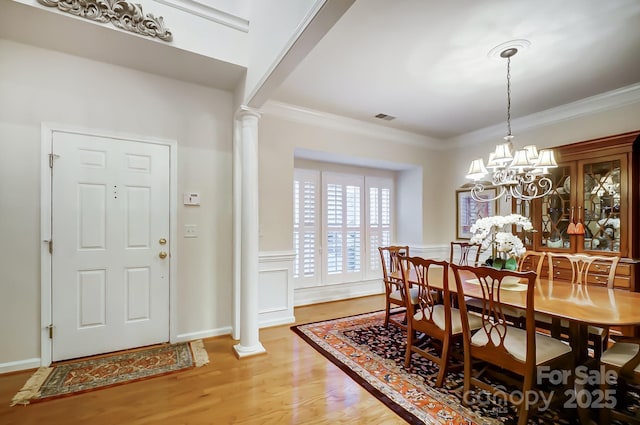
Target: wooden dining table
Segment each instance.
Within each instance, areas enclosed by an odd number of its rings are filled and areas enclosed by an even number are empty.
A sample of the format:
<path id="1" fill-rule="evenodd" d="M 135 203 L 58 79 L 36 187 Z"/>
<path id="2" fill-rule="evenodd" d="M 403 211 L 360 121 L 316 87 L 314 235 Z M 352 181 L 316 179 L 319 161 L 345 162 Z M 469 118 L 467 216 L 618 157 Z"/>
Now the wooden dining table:
<path id="1" fill-rule="evenodd" d="M 574 358 L 575 366 L 592 363 L 588 355 L 588 326 L 608 327 L 633 326 L 640 325 L 640 293 L 591 285 L 582 285 L 542 278 L 537 278 L 535 285 L 534 300 L 534 308 L 536 312 L 548 315 L 555 319 L 569 321 L 569 340 Z M 501 289 L 500 302 L 504 305 L 522 309 L 526 308 L 526 284 L 514 284 Z M 469 275 L 465 278 L 463 271 L 462 289 L 466 297 L 483 298 L 481 286 L 472 280 L 475 276 Z M 433 289 L 443 289 L 443 272 L 436 267 L 430 267 L 429 282 Z M 576 410 L 581 424 L 595 424 L 589 410 L 580 404 Z M 447 281 L 451 293 L 458 293 L 453 272 L 450 268 Z M 415 274 L 412 269 L 409 275 L 409 282 L 416 280 Z M 402 279 L 401 271 L 396 271 L 392 276 Z M 576 384 L 575 389 L 579 394 L 583 386 Z M 588 367 L 598 366 L 592 364 Z"/>
<path id="2" fill-rule="evenodd" d="M 588 358 L 588 329 L 589 325 L 601 327 L 640 325 L 640 293 L 591 285 L 581 285 L 549 279 L 537 278 L 534 295 L 534 307 L 536 312 L 545 314 L 555 318 L 569 321 L 570 338 L 569 342 L 573 349 L 576 365 L 584 363 Z M 526 287 L 513 285 L 501 290 L 500 300 L 502 304 L 521 309 L 526 308 Z M 482 298 L 482 288 L 471 280 L 471 276 L 466 280 L 463 275 L 462 285 L 465 297 Z M 430 270 L 429 283 L 435 289 L 443 289 L 442 273 L 433 266 Z M 454 275 L 450 268 L 448 279 L 448 285 L 451 293 L 457 293 Z M 409 277 L 409 281 L 416 280 L 412 270 Z M 403 278 L 398 270 L 393 277 Z"/>

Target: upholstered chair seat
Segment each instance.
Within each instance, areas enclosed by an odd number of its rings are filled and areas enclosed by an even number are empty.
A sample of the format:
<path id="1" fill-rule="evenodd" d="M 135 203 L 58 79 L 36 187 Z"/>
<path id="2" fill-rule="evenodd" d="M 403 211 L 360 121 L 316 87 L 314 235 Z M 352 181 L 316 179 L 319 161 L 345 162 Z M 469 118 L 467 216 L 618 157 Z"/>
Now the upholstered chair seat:
<path id="1" fill-rule="evenodd" d="M 540 334 L 536 334 L 536 365 L 543 364 L 550 360 L 571 352 L 571 347 L 559 340 Z M 519 361 L 525 362 L 526 358 L 526 340 L 527 334 L 524 329 L 515 328 L 511 328 L 505 337 L 504 344 L 505 349 Z M 471 343 L 475 346 L 485 346 L 488 341 L 487 333 L 483 332 L 478 332 L 472 336 Z M 494 329 L 491 333 L 492 342 L 497 346 L 500 342 L 500 338 L 497 330 Z"/>
<path id="2" fill-rule="evenodd" d="M 418 298 L 418 289 L 416 288 L 410 288 L 409 290 L 408 297 L 411 304 L 412 305 L 413 305 L 417 304 Z M 391 292 L 389 296 L 390 300 L 396 301 L 396 304 L 401 304 L 399 303 L 404 302 L 402 297 L 402 293 L 400 290 L 396 290 L 392 292 Z"/>
<path id="3" fill-rule="evenodd" d="M 601 357 L 601 362 L 610 365 L 621 367 L 631 360 L 640 350 L 640 345 L 633 343 L 615 343 L 612 347 L 604 352 Z M 633 369 L 635 373 L 640 373 L 640 364 Z"/>
<path id="4" fill-rule="evenodd" d="M 441 304 L 434 306 L 432 317 L 433 322 L 441 329 L 445 331 L 445 306 Z M 462 325 L 462 321 L 459 309 L 451 308 L 451 334 L 461 334 L 463 328 Z M 482 325 L 482 321 L 480 317 L 471 313 L 469 316 L 469 325 L 472 330 L 478 330 Z M 424 315 L 422 311 L 418 311 L 414 316 L 415 320 L 419 321 L 423 320 Z"/>

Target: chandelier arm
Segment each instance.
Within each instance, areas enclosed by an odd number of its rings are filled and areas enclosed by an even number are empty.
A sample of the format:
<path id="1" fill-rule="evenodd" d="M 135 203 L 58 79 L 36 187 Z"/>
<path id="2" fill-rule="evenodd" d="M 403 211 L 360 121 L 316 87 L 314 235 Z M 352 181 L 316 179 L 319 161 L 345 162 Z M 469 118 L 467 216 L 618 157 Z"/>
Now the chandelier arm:
<path id="1" fill-rule="evenodd" d="M 541 198 L 551 193 L 552 189 L 553 189 L 551 180 L 545 176 L 535 181 L 512 186 L 508 189 L 513 197 L 524 200 L 531 200 Z M 541 189 L 542 193 L 539 193 L 539 189 Z M 526 193 L 531 193 L 530 195 Z"/>
<path id="2" fill-rule="evenodd" d="M 476 183 L 474 187 L 471 190 L 471 195 L 473 200 L 480 202 L 489 202 L 494 201 L 498 199 L 507 193 L 507 189 L 504 186 L 500 187 L 500 192 L 494 197 L 489 198 L 480 196 L 484 192 L 485 188 L 481 183 Z"/>
<path id="3" fill-rule="evenodd" d="M 526 172 L 526 173 L 518 175 L 517 178 L 520 184 L 521 183 L 526 185 L 529 184 L 534 183 L 536 180 L 536 176 L 530 172 Z M 544 179 L 549 180 L 548 178 L 542 177 L 540 180 Z M 547 183 L 543 183 L 542 185 L 547 185 Z M 549 183 L 550 185 L 550 180 Z"/>

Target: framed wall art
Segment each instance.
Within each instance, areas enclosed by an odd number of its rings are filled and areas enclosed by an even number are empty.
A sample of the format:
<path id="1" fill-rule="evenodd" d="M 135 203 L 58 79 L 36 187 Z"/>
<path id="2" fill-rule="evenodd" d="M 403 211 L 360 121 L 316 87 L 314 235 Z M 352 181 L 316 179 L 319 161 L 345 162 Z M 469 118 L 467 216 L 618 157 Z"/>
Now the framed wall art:
<path id="1" fill-rule="evenodd" d="M 470 232 L 471 226 L 475 223 L 477 219 L 495 215 L 497 214 L 498 205 L 497 200 L 482 202 L 484 201 L 476 201 L 471 194 L 471 188 L 465 188 L 456 190 L 456 239 L 470 239 L 472 235 Z M 497 193 L 495 188 L 486 188 L 479 197 L 487 199 L 495 198 Z"/>

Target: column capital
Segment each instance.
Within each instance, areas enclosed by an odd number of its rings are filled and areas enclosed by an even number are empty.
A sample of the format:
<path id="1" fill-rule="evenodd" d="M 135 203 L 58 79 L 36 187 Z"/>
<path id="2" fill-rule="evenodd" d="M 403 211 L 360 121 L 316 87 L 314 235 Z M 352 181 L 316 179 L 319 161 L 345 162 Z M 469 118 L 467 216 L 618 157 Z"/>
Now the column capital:
<path id="1" fill-rule="evenodd" d="M 244 105 L 241 105 L 239 109 L 237 111 L 235 115 L 235 118 L 239 120 L 243 120 L 249 118 L 255 118 L 256 120 L 260 119 L 262 114 L 255 109 L 249 107 Z"/>

